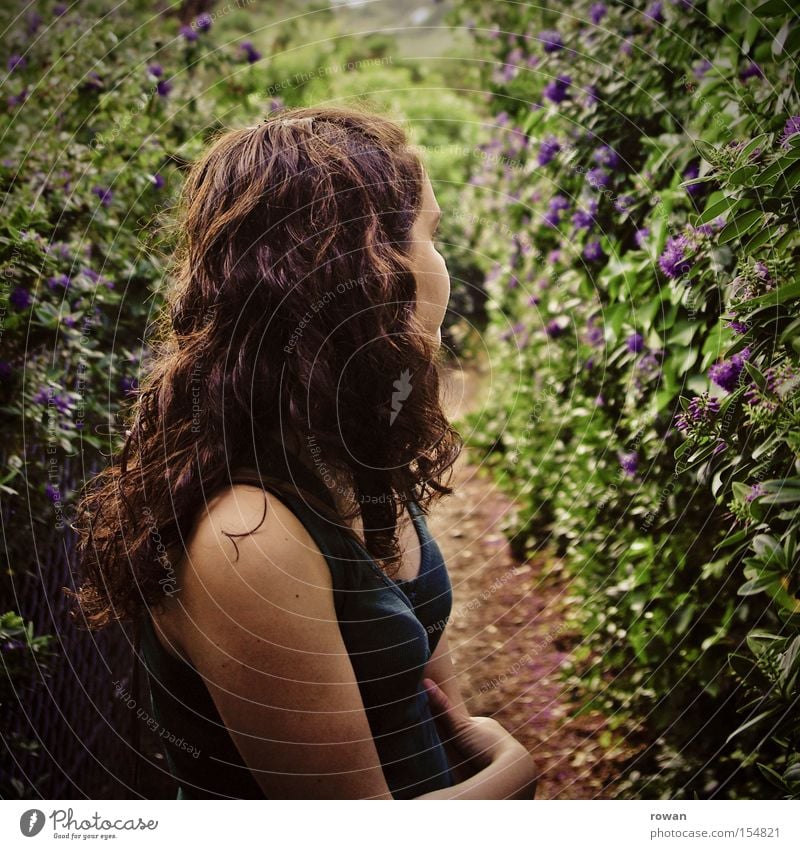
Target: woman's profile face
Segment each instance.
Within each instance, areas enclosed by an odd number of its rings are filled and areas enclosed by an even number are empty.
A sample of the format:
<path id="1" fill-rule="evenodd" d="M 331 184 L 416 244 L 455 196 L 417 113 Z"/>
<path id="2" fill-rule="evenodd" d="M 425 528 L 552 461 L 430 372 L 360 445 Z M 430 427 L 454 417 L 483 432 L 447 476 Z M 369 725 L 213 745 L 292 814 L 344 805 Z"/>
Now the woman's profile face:
<path id="1" fill-rule="evenodd" d="M 420 210 L 409 235 L 409 249 L 417 285 L 417 299 L 416 306 L 417 314 L 431 338 L 441 345 L 441 328 L 450 294 L 450 280 L 445 261 L 434 244 L 434 234 L 441 215 L 441 211 L 435 198 L 427 173 L 424 177 Z"/>

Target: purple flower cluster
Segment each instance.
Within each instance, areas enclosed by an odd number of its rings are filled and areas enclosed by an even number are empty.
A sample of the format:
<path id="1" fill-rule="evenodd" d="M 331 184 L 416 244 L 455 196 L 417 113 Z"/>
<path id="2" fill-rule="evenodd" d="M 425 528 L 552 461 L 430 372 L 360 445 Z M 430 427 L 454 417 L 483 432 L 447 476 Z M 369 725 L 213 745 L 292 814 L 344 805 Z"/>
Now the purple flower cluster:
<path id="1" fill-rule="evenodd" d="M 786 123 L 781 138 L 781 145 L 784 149 L 788 149 L 790 146 L 789 138 L 800 133 L 800 114 L 789 118 Z"/>
<path id="2" fill-rule="evenodd" d="M 704 59 L 694 64 L 692 71 L 695 78 L 699 81 L 703 79 L 708 71 L 714 66 L 708 59 Z"/>
<path id="3" fill-rule="evenodd" d="M 560 222 L 561 218 L 561 212 L 569 208 L 570 204 L 568 199 L 563 195 L 559 194 L 552 197 L 548 206 L 548 210 L 543 216 L 543 222 L 546 226 L 556 228 Z"/>
<path id="4" fill-rule="evenodd" d="M 594 161 L 600 165 L 607 167 L 613 170 L 619 167 L 621 163 L 621 159 L 615 150 L 605 143 L 595 150 L 593 156 Z"/>
<path id="5" fill-rule="evenodd" d="M 678 429 L 685 432 L 699 426 L 708 425 L 718 413 L 720 409 L 720 400 L 706 393 L 702 394 L 694 397 L 690 401 L 686 413 L 676 416 L 675 423 Z"/>
<path id="6" fill-rule="evenodd" d="M 17 311 L 22 311 L 28 308 L 32 302 L 32 298 L 30 292 L 22 286 L 16 286 L 9 295 L 9 302 Z"/>
<path id="7" fill-rule="evenodd" d="M 634 235 L 634 239 L 637 247 L 641 249 L 643 245 L 650 233 L 649 228 L 644 227 L 642 228 L 637 228 Z"/>
<path id="8" fill-rule="evenodd" d="M 728 360 L 724 360 L 711 366 L 708 372 L 708 376 L 712 382 L 727 392 L 731 392 L 735 390 L 738 384 L 740 376 L 744 368 L 744 362 L 750 357 L 750 349 L 746 348 L 742 351 L 734 355 Z"/>
<path id="9" fill-rule="evenodd" d="M 546 30 L 541 32 L 538 37 L 539 41 L 541 42 L 546 53 L 552 53 L 560 51 L 563 47 L 563 42 L 561 34 L 556 30 Z"/>
<path id="10" fill-rule="evenodd" d="M 589 10 L 589 17 L 593 24 L 597 25 L 607 13 L 607 8 L 604 3 L 597 2 L 592 4 Z"/>
<path id="11" fill-rule="evenodd" d="M 245 58 L 248 63 L 253 64 L 262 58 L 262 55 L 249 40 L 240 42 L 239 46 L 240 50 L 245 54 Z"/>
<path id="12" fill-rule="evenodd" d="M 684 170 L 682 175 L 686 181 L 698 178 L 700 165 L 699 160 L 689 163 Z M 701 183 L 696 183 L 686 187 L 686 191 L 691 197 L 702 193 L 704 189 L 704 185 Z"/>
<path id="13" fill-rule="evenodd" d="M 687 256 L 687 252 L 690 248 L 689 238 L 684 234 L 679 235 L 668 239 L 663 252 L 658 261 L 662 271 L 669 279 L 677 279 L 690 271 L 693 265 L 692 260 Z"/>
<path id="14" fill-rule="evenodd" d="M 589 320 L 585 334 L 584 339 L 587 344 L 592 347 L 599 347 L 603 345 L 605 340 L 603 328 L 596 325 L 593 318 Z"/>
<path id="15" fill-rule="evenodd" d="M 558 319 L 552 319 L 545 327 L 545 333 L 551 338 L 556 338 L 562 335 L 564 331 L 564 329 Z"/>
<path id="16" fill-rule="evenodd" d="M 663 14 L 663 5 L 660 0 L 656 0 L 656 2 L 651 3 L 644 12 L 644 16 L 657 23 L 663 23 L 664 19 Z"/>
<path id="17" fill-rule="evenodd" d="M 747 324 L 740 322 L 734 320 L 734 321 L 727 322 L 726 326 L 732 329 L 736 334 L 742 335 L 748 332 L 749 328 Z"/>
<path id="18" fill-rule="evenodd" d="M 633 197 L 629 195 L 619 195 L 614 202 L 614 207 L 616 211 L 624 214 L 628 212 L 634 201 Z"/>
<path id="19" fill-rule="evenodd" d="M 559 141 L 555 137 L 551 137 L 542 141 L 538 150 L 537 161 L 540 166 L 544 166 L 550 163 L 561 149 Z"/>
<path id="20" fill-rule="evenodd" d="M 8 58 L 7 67 L 10 73 L 16 70 L 21 70 L 25 68 L 27 64 L 25 57 L 19 54 L 13 54 Z"/>
<path id="21" fill-rule="evenodd" d="M 578 208 L 572 217 L 572 222 L 575 227 L 580 230 L 591 230 L 595 223 L 595 215 L 597 214 L 598 204 L 596 200 L 590 200 L 589 204 L 584 208 Z"/>
<path id="22" fill-rule="evenodd" d="M 572 79 L 569 75 L 563 74 L 552 80 L 546 84 L 543 90 L 543 95 L 552 102 L 556 104 L 559 104 L 569 97 L 567 90 L 572 83 Z"/>
<path id="23" fill-rule="evenodd" d="M 636 354 L 640 353 L 644 348 L 644 339 L 641 333 L 635 332 L 626 338 L 626 347 L 629 352 Z"/>
<path id="24" fill-rule="evenodd" d="M 758 64 L 752 61 L 751 61 L 742 70 L 739 75 L 740 80 L 743 82 L 753 77 L 764 78 L 764 73 Z"/>
<path id="25" fill-rule="evenodd" d="M 634 384 L 640 392 L 644 387 L 652 385 L 659 378 L 661 370 L 661 358 L 664 352 L 659 350 L 657 351 L 649 351 L 639 358 L 634 367 Z"/>
<path id="26" fill-rule="evenodd" d="M 618 454 L 620 465 L 625 475 L 632 478 L 636 475 L 638 468 L 638 453 L 634 451 Z"/>
<path id="27" fill-rule="evenodd" d="M 583 250 L 583 255 L 586 260 L 593 262 L 601 260 L 604 256 L 600 242 L 597 240 L 592 240 L 586 244 Z"/>
<path id="28" fill-rule="evenodd" d="M 596 167 L 588 170 L 586 174 L 586 181 L 591 187 L 598 190 L 607 187 L 610 182 L 610 175 L 600 167 Z"/>
<path id="29" fill-rule="evenodd" d="M 196 31 L 190 26 L 186 25 L 182 25 L 179 30 L 179 34 L 188 42 L 191 43 L 197 41 L 198 35 Z"/>
<path id="30" fill-rule="evenodd" d="M 100 199 L 101 203 L 104 207 L 110 206 L 113 196 L 113 194 L 110 188 L 102 186 L 95 186 L 91 191 Z"/>

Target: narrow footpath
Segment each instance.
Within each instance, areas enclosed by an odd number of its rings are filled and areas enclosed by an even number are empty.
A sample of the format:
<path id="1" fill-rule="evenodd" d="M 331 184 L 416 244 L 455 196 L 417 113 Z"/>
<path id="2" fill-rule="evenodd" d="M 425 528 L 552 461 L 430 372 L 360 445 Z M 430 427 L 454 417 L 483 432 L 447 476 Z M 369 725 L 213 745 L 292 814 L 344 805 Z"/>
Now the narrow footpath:
<path id="1" fill-rule="evenodd" d="M 453 587 L 453 605 L 447 633 L 465 701 L 470 714 L 492 716 L 528 748 L 541 770 L 536 799 L 574 799 L 615 798 L 614 782 L 631 750 L 616 743 L 622 735 L 608 731 L 606 718 L 597 711 L 569 719 L 581 704 L 559 678 L 559 669 L 580 642 L 580 635 L 568 632 L 564 623 L 565 605 L 569 604 L 569 578 L 560 559 L 543 555 L 524 563 L 515 559 L 501 529 L 504 518 L 513 507 L 512 500 L 495 486 L 486 471 L 473 464 L 466 449 L 459 458 L 451 483 L 456 491 L 434 506 L 428 524 L 444 554 Z M 482 377 L 476 366 L 468 364 L 448 372 L 444 402 L 453 421 L 479 405 Z"/>

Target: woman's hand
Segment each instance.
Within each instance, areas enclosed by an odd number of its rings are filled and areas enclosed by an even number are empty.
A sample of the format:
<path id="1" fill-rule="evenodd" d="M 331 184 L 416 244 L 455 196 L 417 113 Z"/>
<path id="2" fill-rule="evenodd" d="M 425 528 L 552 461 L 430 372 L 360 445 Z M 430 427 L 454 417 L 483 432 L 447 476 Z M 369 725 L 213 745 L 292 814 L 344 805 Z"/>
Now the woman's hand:
<path id="1" fill-rule="evenodd" d="M 459 769 L 464 766 L 474 774 L 501 759 L 515 764 L 524 773 L 521 785 L 513 798 L 532 799 L 535 794 L 537 772 L 532 758 L 525 748 L 497 721 L 489 717 L 473 717 L 455 709 L 447 696 L 432 679 L 425 678 L 423 683 L 428 693 L 431 710 L 438 727 L 442 730 L 441 736 L 444 743 L 451 743 L 464 760 L 456 765 Z"/>

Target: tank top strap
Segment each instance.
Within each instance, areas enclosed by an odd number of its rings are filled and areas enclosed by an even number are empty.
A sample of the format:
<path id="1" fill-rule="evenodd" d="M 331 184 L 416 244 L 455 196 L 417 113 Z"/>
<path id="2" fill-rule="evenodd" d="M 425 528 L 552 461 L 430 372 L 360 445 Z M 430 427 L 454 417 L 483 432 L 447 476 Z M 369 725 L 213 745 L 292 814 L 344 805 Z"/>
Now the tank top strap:
<path id="1" fill-rule="evenodd" d="M 334 501 L 326 486 L 312 471 L 286 452 L 279 442 L 270 440 L 274 445 L 268 461 L 253 474 L 231 474 L 230 483 L 250 484 L 274 493 L 297 517 L 311 536 L 328 564 L 330 570 L 334 604 L 338 616 L 342 617 L 348 596 L 361 590 L 365 578 L 371 571 L 370 564 L 364 562 L 364 553 L 353 538 L 339 523 Z"/>

